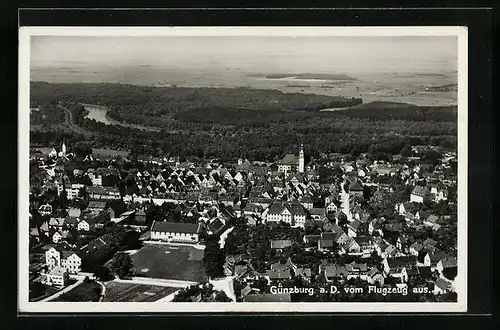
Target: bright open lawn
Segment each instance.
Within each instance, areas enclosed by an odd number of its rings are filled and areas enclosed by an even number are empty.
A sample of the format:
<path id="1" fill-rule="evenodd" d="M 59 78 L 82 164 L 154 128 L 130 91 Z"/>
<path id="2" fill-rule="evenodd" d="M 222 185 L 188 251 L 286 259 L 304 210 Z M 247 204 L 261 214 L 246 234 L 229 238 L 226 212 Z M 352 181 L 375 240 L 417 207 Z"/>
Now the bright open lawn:
<path id="1" fill-rule="evenodd" d="M 204 279 L 203 262 L 203 250 L 199 250 L 188 246 L 172 246 L 166 245 L 146 244 L 141 250 L 130 256 L 134 265 L 133 271 L 136 276 L 140 276 L 152 278 L 171 279 L 189 281 L 200 282 Z"/>
<path id="2" fill-rule="evenodd" d="M 176 291 L 181 290 L 178 288 L 137 284 L 121 283 L 112 281 L 106 284 L 106 293 L 103 302 L 153 302 L 161 299 Z"/>

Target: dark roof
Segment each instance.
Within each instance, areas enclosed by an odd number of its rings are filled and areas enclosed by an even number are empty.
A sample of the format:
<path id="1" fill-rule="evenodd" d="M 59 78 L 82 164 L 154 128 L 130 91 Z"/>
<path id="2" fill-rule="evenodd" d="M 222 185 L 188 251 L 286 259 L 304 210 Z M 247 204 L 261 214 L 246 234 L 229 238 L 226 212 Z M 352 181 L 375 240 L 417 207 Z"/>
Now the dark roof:
<path id="1" fill-rule="evenodd" d="M 285 264 L 281 264 L 277 263 L 271 265 L 271 269 L 267 271 L 267 275 L 268 275 L 270 279 L 283 279 L 290 278 L 291 276 L 291 270 L 289 266 Z"/>
<path id="2" fill-rule="evenodd" d="M 298 158 L 293 154 L 286 154 L 283 159 L 279 162 L 280 164 L 291 165 L 297 165 L 298 163 Z"/>
<path id="3" fill-rule="evenodd" d="M 403 205 L 405 209 L 406 212 L 413 212 L 417 207 L 416 203 L 410 202 L 406 202 L 408 203 L 403 203 Z"/>
<path id="4" fill-rule="evenodd" d="M 415 265 L 418 259 L 414 256 L 400 256 L 402 257 L 388 258 L 387 260 L 389 267 L 392 268 L 401 267 L 406 266 L 406 267 Z"/>
<path id="5" fill-rule="evenodd" d="M 305 216 L 306 214 L 303 207 L 300 203 L 291 203 L 286 206 L 292 215 L 303 215 Z"/>
<path id="6" fill-rule="evenodd" d="M 434 224 L 435 223 L 439 220 L 438 216 L 434 215 L 430 215 L 425 221 L 429 222 Z"/>
<path id="7" fill-rule="evenodd" d="M 281 201 L 276 201 L 272 203 L 269 208 L 268 214 L 280 214 L 284 211 L 285 207 L 283 202 Z"/>
<path id="8" fill-rule="evenodd" d="M 457 267 L 457 259 L 455 258 L 445 258 L 439 261 L 442 263 L 443 268 L 448 268 Z"/>
<path id="9" fill-rule="evenodd" d="M 384 226 L 384 227 L 387 231 L 400 232 L 403 230 L 403 224 L 401 223 L 386 223 Z"/>
<path id="10" fill-rule="evenodd" d="M 428 267 L 417 267 L 419 275 L 425 278 L 430 277 L 432 276 L 432 272 L 431 268 L 427 266 Z"/>
<path id="11" fill-rule="evenodd" d="M 319 247 L 322 248 L 329 248 L 333 247 L 333 240 L 329 239 L 320 239 L 319 242 Z"/>
<path id="12" fill-rule="evenodd" d="M 163 221 L 154 221 L 151 228 L 151 231 L 161 232 L 165 232 L 184 233 L 194 234 L 199 232 L 199 224 L 183 223 L 178 223 Z"/>
<path id="13" fill-rule="evenodd" d="M 304 235 L 304 240 L 311 242 L 316 242 L 320 240 L 321 236 L 320 235 L 316 235 L 310 234 L 312 235 Z"/>
<path id="14" fill-rule="evenodd" d="M 293 215 L 305 215 L 305 212 L 303 206 L 299 203 L 284 203 L 281 201 L 274 201 L 269 208 L 268 214 L 281 214 L 285 209 L 286 208 Z"/>
<path id="15" fill-rule="evenodd" d="M 249 294 L 243 298 L 244 302 L 291 302 L 291 295 L 289 294 Z"/>
<path id="16" fill-rule="evenodd" d="M 225 223 L 223 222 L 218 218 L 213 221 L 209 223 L 208 228 L 209 228 L 211 232 L 215 233 L 221 230 L 225 225 Z"/>
<path id="17" fill-rule="evenodd" d="M 306 278 L 310 278 L 312 274 L 311 269 L 309 268 L 297 268 L 296 273 L 297 276 L 305 277 Z"/>
<path id="18" fill-rule="evenodd" d="M 354 237 L 354 240 L 360 245 L 368 244 L 372 244 L 373 242 L 373 241 L 372 237 L 368 236 L 356 236 L 358 237 Z"/>
<path id="19" fill-rule="evenodd" d="M 325 267 L 325 276 L 329 278 L 332 277 L 342 277 L 350 275 L 345 266 L 341 266 L 334 264 L 335 265 L 330 265 Z"/>
<path id="20" fill-rule="evenodd" d="M 313 199 L 309 196 L 304 196 L 300 198 L 300 202 L 303 203 L 313 203 Z"/>
<path id="21" fill-rule="evenodd" d="M 427 187 L 417 186 L 419 185 L 415 186 L 412 192 L 412 194 L 419 196 L 426 196 L 429 192 L 428 188 Z"/>
<path id="22" fill-rule="evenodd" d="M 437 281 L 436 279 L 435 285 L 443 290 L 449 290 L 451 288 L 451 284 L 448 282 L 440 278 Z"/>
<path id="23" fill-rule="evenodd" d="M 427 238 L 423 243 L 424 246 L 429 246 L 427 245 L 435 246 L 437 243 L 438 242 L 430 238 Z"/>
<path id="24" fill-rule="evenodd" d="M 349 191 L 363 191 L 363 187 L 362 184 L 358 183 L 360 182 L 356 180 L 352 182 L 349 186 Z"/>
<path id="25" fill-rule="evenodd" d="M 349 272 L 366 272 L 368 271 L 367 264 L 365 263 L 359 263 L 353 262 L 349 264 L 344 265 Z"/>
<path id="26" fill-rule="evenodd" d="M 311 215 L 324 215 L 326 212 L 327 211 L 323 208 L 311 208 L 309 211 Z"/>
<path id="27" fill-rule="evenodd" d="M 360 222 L 357 220 L 355 220 L 351 222 L 346 225 L 351 228 L 353 231 L 357 231 L 360 225 Z"/>

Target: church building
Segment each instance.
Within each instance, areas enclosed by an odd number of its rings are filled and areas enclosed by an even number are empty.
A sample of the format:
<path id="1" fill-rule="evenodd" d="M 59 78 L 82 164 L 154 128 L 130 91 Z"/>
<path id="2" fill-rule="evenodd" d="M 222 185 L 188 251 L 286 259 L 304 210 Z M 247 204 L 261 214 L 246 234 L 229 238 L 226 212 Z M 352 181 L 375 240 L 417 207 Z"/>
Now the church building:
<path id="1" fill-rule="evenodd" d="M 293 154 L 287 154 L 283 159 L 278 162 L 278 172 L 282 172 L 286 175 L 291 172 L 295 172 L 304 173 L 304 154 L 303 145 L 302 143 L 300 149 L 299 153 L 299 157 Z"/>

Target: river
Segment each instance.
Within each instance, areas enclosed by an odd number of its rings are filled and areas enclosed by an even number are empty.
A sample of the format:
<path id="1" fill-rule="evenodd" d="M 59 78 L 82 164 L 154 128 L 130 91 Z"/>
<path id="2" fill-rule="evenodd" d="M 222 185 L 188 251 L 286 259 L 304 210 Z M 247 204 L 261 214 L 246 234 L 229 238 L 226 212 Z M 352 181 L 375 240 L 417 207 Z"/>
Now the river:
<path id="1" fill-rule="evenodd" d="M 103 123 L 107 125 L 116 125 L 124 127 L 129 127 L 142 130 L 155 131 L 160 131 L 160 128 L 156 127 L 152 127 L 135 124 L 130 124 L 121 122 L 111 118 L 107 114 L 109 108 L 105 106 L 90 104 L 82 104 L 89 113 L 84 118 L 91 119 Z"/>

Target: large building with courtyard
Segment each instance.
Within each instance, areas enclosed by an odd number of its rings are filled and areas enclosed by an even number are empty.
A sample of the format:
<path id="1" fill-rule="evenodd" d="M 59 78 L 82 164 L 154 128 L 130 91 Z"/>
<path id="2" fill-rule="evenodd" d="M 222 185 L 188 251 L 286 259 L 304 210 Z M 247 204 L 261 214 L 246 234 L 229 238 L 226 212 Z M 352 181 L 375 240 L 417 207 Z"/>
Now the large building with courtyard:
<path id="1" fill-rule="evenodd" d="M 151 240 L 159 240 L 172 242 L 189 243 L 199 243 L 199 235 L 201 228 L 201 224 L 182 223 L 178 223 L 163 221 L 154 221 L 151 227 Z"/>

